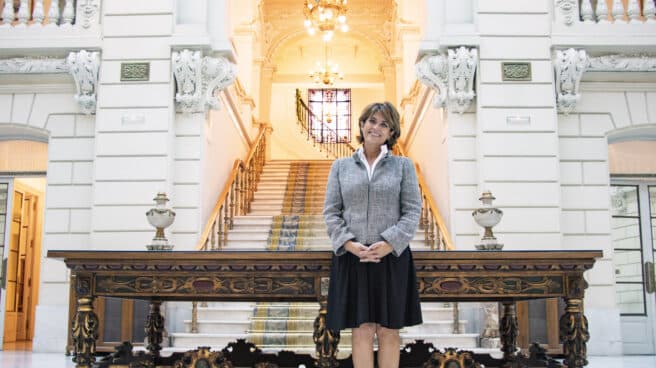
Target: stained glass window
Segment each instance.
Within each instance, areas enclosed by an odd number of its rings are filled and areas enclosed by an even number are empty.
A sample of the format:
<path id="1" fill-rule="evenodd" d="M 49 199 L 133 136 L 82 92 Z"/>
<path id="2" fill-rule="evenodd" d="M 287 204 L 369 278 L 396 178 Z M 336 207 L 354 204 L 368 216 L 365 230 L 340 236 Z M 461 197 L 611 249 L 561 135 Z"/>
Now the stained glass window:
<path id="1" fill-rule="evenodd" d="M 310 133 L 317 143 L 351 143 L 351 89 L 310 89 L 308 92 L 309 107 L 312 112 L 310 119 Z"/>

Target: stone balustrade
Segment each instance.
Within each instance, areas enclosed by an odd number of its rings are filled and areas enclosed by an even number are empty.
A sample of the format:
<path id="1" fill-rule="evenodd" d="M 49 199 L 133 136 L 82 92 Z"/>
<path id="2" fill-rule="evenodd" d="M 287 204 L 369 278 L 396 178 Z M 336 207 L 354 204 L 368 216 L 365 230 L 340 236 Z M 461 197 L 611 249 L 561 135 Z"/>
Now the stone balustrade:
<path id="1" fill-rule="evenodd" d="M 656 23 L 656 5 L 654 0 L 581 0 L 579 7 L 579 20 L 585 23 L 644 23 L 642 22 Z"/>
<path id="2" fill-rule="evenodd" d="M 74 0 L 36 0 L 32 1 L 26 0 L 21 0 L 17 3 L 10 0 L 3 0 L 0 16 L 2 20 L 1 27 L 30 27 L 39 26 L 62 27 L 69 27 L 75 24 L 76 16 L 76 12 Z"/>

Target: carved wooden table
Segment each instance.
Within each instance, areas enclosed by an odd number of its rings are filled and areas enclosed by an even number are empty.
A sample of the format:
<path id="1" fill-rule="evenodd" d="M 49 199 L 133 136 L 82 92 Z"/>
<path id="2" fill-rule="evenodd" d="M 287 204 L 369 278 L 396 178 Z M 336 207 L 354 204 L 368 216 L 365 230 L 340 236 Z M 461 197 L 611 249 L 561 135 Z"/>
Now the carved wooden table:
<path id="1" fill-rule="evenodd" d="M 48 251 L 48 257 L 63 259 L 73 276 L 77 312 L 72 324 L 71 332 L 74 345 L 74 359 L 78 367 L 94 367 L 95 342 L 98 336 L 98 319 L 93 309 L 93 300 L 99 296 L 150 300 L 150 308 L 145 327 L 148 338 L 149 359 L 154 362 L 159 358 L 164 322 L 159 310 L 162 301 L 318 301 L 321 306 L 315 325 L 314 338 L 317 348 L 317 366 L 334 367 L 339 334 L 325 328 L 327 286 L 332 254 L 328 252 L 266 252 L 258 251 L 179 252 L 125 251 Z M 586 346 L 589 336 L 586 317 L 583 312 L 583 298 L 587 284 L 582 275 L 603 255 L 601 251 L 451 251 L 447 252 L 413 252 L 421 301 L 497 301 L 504 305 L 500 328 L 504 366 L 519 367 L 523 365 L 517 354 L 517 322 L 514 302 L 522 300 L 562 297 L 566 305 L 560 324 L 560 337 L 563 344 L 565 362 L 570 368 L 587 366 Z"/>

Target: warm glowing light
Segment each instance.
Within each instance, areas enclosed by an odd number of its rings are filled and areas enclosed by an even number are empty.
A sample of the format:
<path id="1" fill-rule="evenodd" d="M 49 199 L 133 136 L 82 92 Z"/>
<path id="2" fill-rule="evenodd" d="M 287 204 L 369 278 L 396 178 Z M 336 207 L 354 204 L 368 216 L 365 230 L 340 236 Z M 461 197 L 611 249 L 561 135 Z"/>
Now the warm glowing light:
<path id="1" fill-rule="evenodd" d="M 323 65 L 317 61 L 315 69 L 310 70 L 309 76 L 313 81 L 314 83 L 328 85 L 332 85 L 339 79 L 343 79 L 343 74 L 338 70 L 339 68 L 338 64 L 331 63 L 327 58 L 328 51 L 326 45 L 325 50 L 324 61 Z"/>
<path id="2" fill-rule="evenodd" d="M 304 25 L 310 35 L 314 35 L 317 31 L 324 34 L 323 38 L 326 42 L 332 39 L 332 33 L 337 29 L 343 32 L 347 32 L 349 28 L 346 24 L 347 0 L 305 0 L 304 12 L 305 18 Z M 330 36 L 325 35 L 330 32 Z"/>

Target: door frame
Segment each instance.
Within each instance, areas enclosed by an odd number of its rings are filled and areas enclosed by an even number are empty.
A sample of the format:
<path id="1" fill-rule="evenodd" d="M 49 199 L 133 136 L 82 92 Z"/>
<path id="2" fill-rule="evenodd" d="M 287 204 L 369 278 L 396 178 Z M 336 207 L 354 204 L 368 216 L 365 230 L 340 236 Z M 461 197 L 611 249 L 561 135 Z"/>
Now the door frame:
<path id="1" fill-rule="evenodd" d="M 25 329 L 19 328 L 18 331 L 22 331 L 18 341 L 32 341 L 34 337 L 36 309 L 38 303 L 41 261 L 45 204 L 45 193 L 38 187 L 33 186 L 28 183 L 21 183 L 20 180 L 29 176 L 11 177 L 11 191 L 8 186 L 8 195 L 11 199 L 11 206 L 8 201 L 7 209 L 12 211 L 12 216 L 7 216 L 7 223 L 12 224 L 13 220 L 13 208 L 16 204 L 13 200 L 15 192 L 21 193 L 28 201 L 21 210 L 21 227 L 25 228 L 24 268 L 23 273 L 24 277 L 20 302 L 23 306 L 22 319 L 19 314 L 19 326 Z M 3 346 L 6 341 L 5 328 L 7 324 L 6 291 L 5 287 L 2 301 L 2 328 L 1 333 Z M 9 254 L 5 249 L 3 256 L 3 264 L 8 262 Z M 10 246 L 11 236 L 10 230 L 7 234 L 6 246 Z"/>
<path id="2" fill-rule="evenodd" d="M 0 351 L 4 341 L 4 330 L 5 314 L 6 292 L 6 274 L 5 276 L 8 253 L 5 251 L 10 239 L 10 231 L 7 231 L 9 228 L 11 218 L 8 212 L 5 218 L 5 223 L 4 246 L 1 258 L 2 263 L 0 267 L 3 267 L 2 281 L 0 287 Z M 0 176 L 0 183 L 8 183 L 7 196 L 7 207 L 6 212 L 13 208 L 13 197 L 14 177 Z"/>
<path id="3" fill-rule="evenodd" d="M 622 343 L 624 353 L 629 355 L 634 354 L 656 354 L 656 293 L 649 293 L 646 289 L 646 280 L 649 276 L 645 271 L 645 266 L 646 262 L 656 262 L 654 255 L 654 248 L 655 240 L 652 235 L 651 218 L 652 215 L 650 206 L 649 191 L 649 187 L 656 187 L 656 176 L 622 175 L 611 175 L 610 182 L 610 186 L 630 186 L 637 187 L 641 251 L 641 265 L 643 292 L 644 299 L 645 315 L 622 315 L 620 312 L 620 328 L 622 335 Z M 627 331 L 640 328 L 641 327 L 647 328 L 646 335 L 651 336 L 651 347 L 648 341 L 644 342 L 641 347 L 640 343 L 626 342 Z"/>

